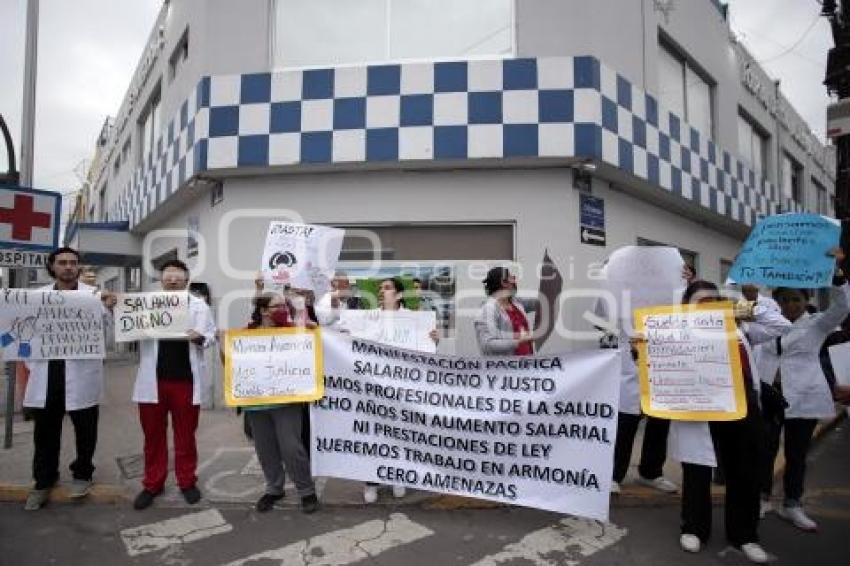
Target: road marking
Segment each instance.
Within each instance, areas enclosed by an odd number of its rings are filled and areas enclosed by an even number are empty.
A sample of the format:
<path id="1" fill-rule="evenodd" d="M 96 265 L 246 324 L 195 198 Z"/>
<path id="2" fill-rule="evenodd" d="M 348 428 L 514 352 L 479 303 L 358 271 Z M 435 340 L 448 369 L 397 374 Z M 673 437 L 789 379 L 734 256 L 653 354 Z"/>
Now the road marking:
<path id="1" fill-rule="evenodd" d="M 554 525 L 530 533 L 517 542 L 507 545 L 498 553 L 483 558 L 471 566 L 497 566 L 503 564 L 526 563 L 536 566 L 577 566 L 580 560 L 616 543 L 627 534 L 627 530 L 612 524 L 607 524 L 592 520 L 570 517 L 563 519 Z"/>
<path id="2" fill-rule="evenodd" d="M 230 532 L 233 528 L 215 508 L 205 511 L 186 515 L 158 522 L 122 530 L 120 534 L 125 545 L 129 556 L 135 556 L 164 549 L 172 546 L 196 541 L 219 534 Z"/>
<path id="3" fill-rule="evenodd" d="M 411 543 L 434 534 L 431 530 L 410 520 L 404 514 L 394 513 L 386 520 L 372 520 L 347 529 L 337 530 L 296 542 L 277 549 L 257 554 L 231 563 L 226 566 L 239 566 L 257 561 L 271 561 L 282 565 L 341 566 L 379 555 L 398 546 Z"/>

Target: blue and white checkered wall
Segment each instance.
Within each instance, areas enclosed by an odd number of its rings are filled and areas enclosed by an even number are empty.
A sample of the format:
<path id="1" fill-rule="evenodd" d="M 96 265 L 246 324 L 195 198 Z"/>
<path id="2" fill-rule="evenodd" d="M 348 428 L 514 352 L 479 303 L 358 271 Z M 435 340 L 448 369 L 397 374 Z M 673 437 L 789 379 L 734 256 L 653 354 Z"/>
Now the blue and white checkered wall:
<path id="1" fill-rule="evenodd" d="M 113 216 L 137 225 L 195 174 L 205 171 L 325 164 L 399 162 L 568 157 L 592 158 L 608 163 L 720 215 L 753 226 L 757 217 L 778 211 L 777 189 L 675 115 L 658 105 L 658 101 L 591 56 L 401 64 L 204 77 L 165 128 L 155 155 L 139 169 L 115 206 Z"/>

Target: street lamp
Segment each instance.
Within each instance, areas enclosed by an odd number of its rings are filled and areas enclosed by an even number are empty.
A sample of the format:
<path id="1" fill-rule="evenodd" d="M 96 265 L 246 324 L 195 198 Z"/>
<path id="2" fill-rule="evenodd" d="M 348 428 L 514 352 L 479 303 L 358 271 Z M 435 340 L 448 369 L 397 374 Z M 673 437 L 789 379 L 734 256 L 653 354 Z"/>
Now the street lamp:
<path id="1" fill-rule="evenodd" d="M 16 169 L 16 164 L 14 146 L 11 136 L 1 113 L 0 115 L 0 129 L 6 149 L 8 167 L 8 171 L 4 173 L 0 171 L 0 185 L 17 185 L 19 182 L 19 173 Z"/>

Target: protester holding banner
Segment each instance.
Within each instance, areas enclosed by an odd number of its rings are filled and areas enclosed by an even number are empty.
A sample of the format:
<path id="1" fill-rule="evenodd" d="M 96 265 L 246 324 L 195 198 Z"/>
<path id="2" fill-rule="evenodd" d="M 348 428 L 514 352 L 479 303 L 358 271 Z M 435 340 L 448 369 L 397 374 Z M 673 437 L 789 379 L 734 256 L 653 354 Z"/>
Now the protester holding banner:
<path id="1" fill-rule="evenodd" d="M 85 497 L 91 489 L 94 466 L 92 460 L 96 448 L 99 407 L 103 386 L 103 359 L 51 359 L 26 361 L 29 376 L 23 406 L 32 410 L 34 418 L 34 442 L 33 471 L 34 485 L 27 498 L 25 510 L 38 510 L 48 501 L 50 489 L 58 482 L 62 427 L 65 412 L 71 419 L 75 432 L 76 458 L 70 466 L 73 476 L 69 497 L 76 499 Z M 80 254 L 74 248 L 62 247 L 48 254 L 46 269 L 56 283 L 43 288 L 44 290 L 97 292 L 95 288 L 80 282 Z M 104 292 L 99 294 L 104 306 L 110 309 L 115 303 L 114 295 Z M 103 307 L 102 316 L 105 322 L 109 319 L 107 309 Z"/>
<path id="2" fill-rule="evenodd" d="M 483 355 L 499 355 L 510 356 L 532 355 L 535 349 L 525 309 L 515 297 L 517 288 L 515 276 L 505 267 L 490 268 L 483 282 L 487 298 L 474 322 L 479 347 Z"/>
<path id="3" fill-rule="evenodd" d="M 703 422 L 697 421 L 674 421 L 671 427 L 671 455 L 682 463 L 683 476 L 681 510 L 681 528 L 680 545 L 686 552 L 698 552 L 709 538 L 711 531 L 711 487 L 712 469 L 717 463 L 714 452 L 724 465 L 726 483 L 725 506 L 726 537 L 732 546 L 739 549 L 751 562 L 764 563 L 770 559 L 758 542 L 759 496 L 758 466 L 763 438 L 756 383 L 751 368 L 749 349 L 743 334 L 738 332 L 738 345 L 746 399 L 746 416 L 739 420 Z M 717 285 L 697 279 L 688 286 L 683 296 L 683 304 L 708 303 L 721 300 Z M 753 324 L 760 323 L 757 317 Z"/>
<path id="4" fill-rule="evenodd" d="M 836 416 L 833 395 L 820 363 L 819 353 L 826 339 L 850 312 L 850 301 L 847 296 L 848 288 L 843 272 L 839 268 L 830 292 L 830 306 L 826 311 L 812 315 L 805 311 L 809 293 L 804 289 L 776 288 L 773 294 L 784 315 L 793 324 L 790 332 L 781 338 L 766 344 L 761 353 L 759 371 L 761 378 L 769 383 L 777 383 L 789 405 L 777 421 L 768 423 L 766 457 L 761 469 L 762 481 L 762 498 L 768 502 L 771 496 L 774 461 L 778 450 L 780 433 L 784 428 L 784 452 L 786 464 L 783 480 L 784 502 L 776 514 L 804 531 L 817 530 L 817 523 L 807 516 L 802 507 L 807 451 L 818 420 Z M 843 260 L 843 252 L 838 251 L 835 256 L 838 261 Z"/>
<path id="5" fill-rule="evenodd" d="M 390 312 L 402 310 L 407 310 L 403 303 L 405 290 L 404 285 L 401 279 L 397 277 L 383 279 L 379 284 L 378 299 L 379 310 Z M 364 501 L 367 503 L 373 503 L 377 501 L 379 484 L 368 481 L 364 487 Z M 394 498 L 401 498 L 405 496 L 406 490 L 404 486 L 398 485 L 393 485 L 392 490 Z M 430 331 L 429 336 L 436 344 L 439 340 L 436 328 Z"/>
<path id="6" fill-rule="evenodd" d="M 244 410 L 251 429 L 256 453 L 266 481 L 266 490 L 254 506 L 261 513 L 271 510 L 275 502 L 284 498 L 285 469 L 292 474 L 304 513 L 314 513 L 318 507 L 318 501 L 310 467 L 309 448 L 303 441 L 303 416 L 307 403 L 291 403 L 256 406 L 246 406 Z M 253 301 L 254 308 L 247 329 L 285 327 L 297 326 L 293 321 L 293 309 L 282 294 L 264 293 L 256 295 Z M 305 325 L 315 327 L 315 322 L 309 321 Z"/>
<path id="7" fill-rule="evenodd" d="M 143 490 L 135 497 L 134 508 L 140 510 L 147 508 L 163 490 L 168 471 L 167 430 L 169 413 L 172 421 L 175 473 L 178 485 L 187 503 L 194 504 L 200 500 L 201 494 L 196 485 L 197 451 L 195 435 L 198 423 L 203 386 L 207 378 L 204 350 L 215 341 L 215 327 L 210 309 L 202 299 L 189 295 L 189 328 L 186 339 L 151 339 L 142 341 L 140 347 L 140 361 L 135 383 L 132 400 L 139 404 L 139 416 L 144 436 L 144 469 Z M 164 291 L 182 291 L 188 288 L 190 271 L 181 260 L 169 260 L 161 266 L 161 284 Z"/>
<path id="8" fill-rule="evenodd" d="M 339 321 L 341 311 L 348 310 L 355 310 L 364 308 L 360 297 L 354 293 L 348 275 L 342 271 L 337 271 L 331 283 L 331 291 L 323 295 L 316 304 L 316 313 L 318 321 L 322 326 L 331 326 Z"/>
<path id="9" fill-rule="evenodd" d="M 596 302 L 593 310 L 598 319 L 607 323 L 596 328 L 604 333 L 599 346 L 618 348 L 621 360 L 620 395 L 611 492 L 618 495 L 629 468 L 635 439 L 641 419 L 645 419 L 640 459 L 636 482 L 666 493 L 676 493 L 679 486 L 663 475 L 663 467 L 667 457 L 667 449 L 670 420 L 643 415 L 641 411 L 637 368 L 635 364 L 636 352 L 631 342 L 629 328 L 633 324 L 619 312 L 609 312 L 607 303 L 600 297 Z M 693 267 L 682 262 L 678 250 L 670 249 L 670 254 L 676 261 L 659 263 L 658 270 L 668 275 L 665 279 L 680 288 L 682 280 L 689 282 L 695 278 L 695 271 Z M 627 259 L 626 254 L 640 252 L 641 257 L 631 263 L 641 266 L 652 265 L 645 256 L 649 253 L 661 254 L 667 251 L 663 248 L 629 248 L 615 251 L 614 261 Z M 640 285 L 642 280 L 625 275 L 623 280 Z M 625 302 L 625 293 L 633 290 L 622 286 L 618 297 Z M 671 295 L 675 292 L 671 286 Z"/>

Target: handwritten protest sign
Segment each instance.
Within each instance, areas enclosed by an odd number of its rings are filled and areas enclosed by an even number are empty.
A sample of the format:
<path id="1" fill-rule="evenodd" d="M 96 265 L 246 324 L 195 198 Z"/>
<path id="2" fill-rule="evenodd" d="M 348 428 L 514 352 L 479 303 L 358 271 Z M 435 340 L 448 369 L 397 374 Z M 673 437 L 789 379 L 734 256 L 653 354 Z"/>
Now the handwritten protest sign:
<path id="1" fill-rule="evenodd" d="M 340 328 L 347 331 L 354 337 L 406 349 L 434 353 L 437 346 L 428 334 L 436 328 L 436 313 L 432 311 L 410 311 L 406 310 L 386 311 L 375 309 L 369 310 L 345 310 L 340 312 Z"/>
<path id="2" fill-rule="evenodd" d="M 324 335 L 326 396 L 311 408 L 311 458 L 313 475 L 338 477 L 406 486 L 417 489 L 466 496 L 607 520 L 616 426 L 620 365 L 618 353 L 606 349 L 563 355 L 527 357 L 457 357 L 408 351 L 329 332 Z"/>
<path id="3" fill-rule="evenodd" d="M 105 357 L 104 330 L 104 309 L 98 296 L 89 291 L 66 291 L 44 290 L 2 289 L 0 293 L 0 344 L 4 360 L 86 359 L 101 359 Z"/>
<path id="4" fill-rule="evenodd" d="M 314 291 L 318 297 L 330 290 L 330 284 L 342 246 L 344 230 L 329 227 L 283 222 L 270 222 L 262 258 L 262 269 L 267 288 L 277 290 L 287 286 Z"/>
<path id="5" fill-rule="evenodd" d="M 715 303 L 700 305 L 678 305 L 635 310 L 637 329 L 646 339 L 639 347 L 639 373 L 642 411 L 649 415 L 672 420 L 712 421 L 738 420 L 746 416 L 746 400 L 733 310 L 731 303 Z"/>
<path id="6" fill-rule="evenodd" d="M 682 276 L 684 263 L 677 248 L 657 246 L 627 246 L 618 249 L 610 255 L 604 270 L 605 278 L 604 288 L 612 293 L 618 307 L 618 318 L 630 328 L 633 309 L 652 306 L 665 305 L 678 302 L 686 285 Z"/>
<path id="7" fill-rule="evenodd" d="M 757 223 L 746 240 L 729 273 L 730 279 L 741 284 L 748 283 L 761 284 L 773 287 L 817 288 L 830 286 L 834 268 L 834 260 L 826 253 L 832 248 L 838 246 L 841 229 L 837 223 L 822 216 L 811 214 L 782 214 L 767 217 Z"/>
<path id="8" fill-rule="evenodd" d="M 119 294 L 113 311 L 115 338 L 115 342 L 128 342 L 147 339 L 185 338 L 190 325 L 189 316 L 189 292 L 175 292 L 159 291 L 157 292 Z"/>
<path id="9" fill-rule="evenodd" d="M 246 406 L 314 401 L 324 395 L 322 347 L 320 330 L 316 329 L 288 328 L 270 328 L 249 330 L 228 330 L 225 334 L 224 350 L 225 358 L 225 401 L 228 406 Z"/>

